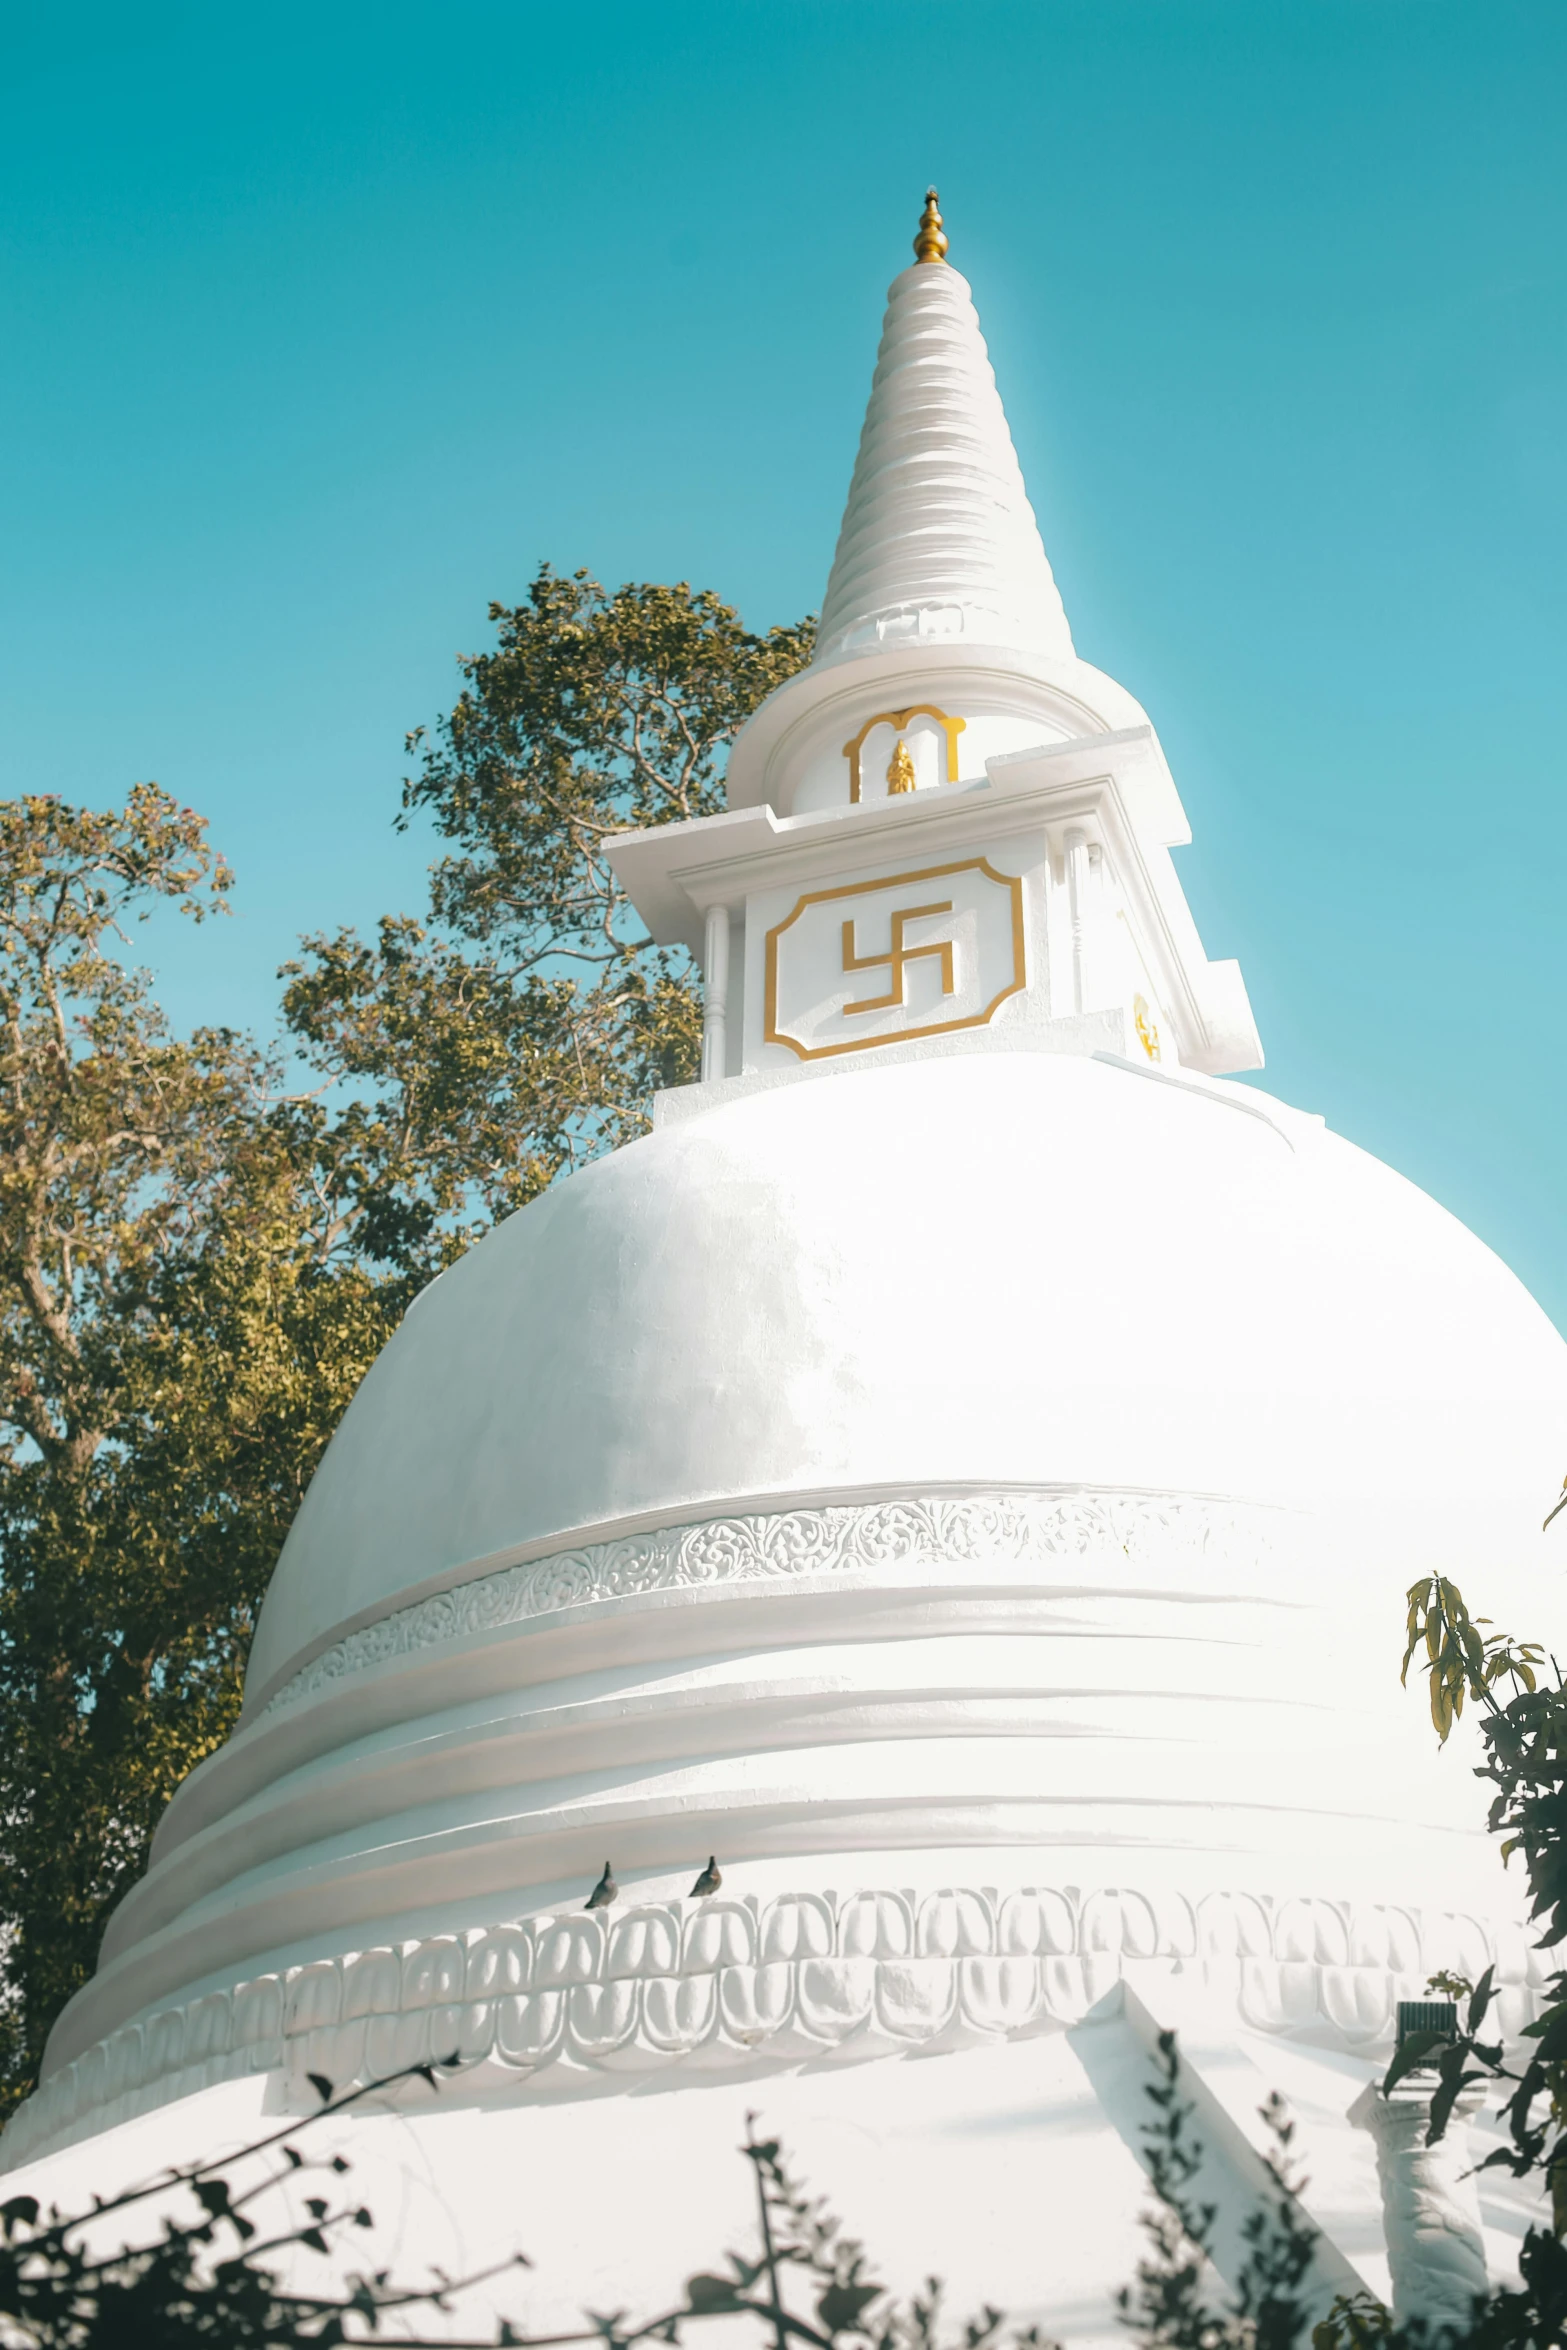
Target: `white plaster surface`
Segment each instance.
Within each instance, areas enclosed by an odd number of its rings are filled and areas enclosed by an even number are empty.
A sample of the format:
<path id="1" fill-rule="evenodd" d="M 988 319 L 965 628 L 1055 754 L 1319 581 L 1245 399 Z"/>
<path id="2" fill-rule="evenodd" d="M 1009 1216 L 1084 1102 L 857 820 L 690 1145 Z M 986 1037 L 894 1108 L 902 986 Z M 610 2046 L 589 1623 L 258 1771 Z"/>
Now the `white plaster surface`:
<path id="1" fill-rule="evenodd" d="M 468 2319 L 494 2308 L 539 2331 L 574 2322 L 582 2309 L 666 2307 L 690 2274 L 755 2241 L 749 2170 L 738 2155 L 748 2110 L 783 2136 L 800 2169 L 869 2244 L 891 2282 L 915 2290 L 934 2269 L 949 2280 L 955 2314 L 993 2298 L 1024 2317 L 1038 2312 L 1084 2347 L 1115 2339 L 1107 2299 L 1137 2258 L 1140 2178 L 1135 2159 L 1103 2117 L 1083 2070 L 1062 2036 L 1027 2050 L 1006 2049 L 919 2065 L 885 2063 L 843 2076 L 804 2075 L 603 2099 L 567 2107 L 469 2107 L 439 2097 L 422 2113 L 363 2117 L 317 2136 L 319 2150 L 339 2141 L 354 2165 L 349 2184 L 384 2223 L 352 2246 L 365 2265 L 393 2262 L 401 2275 L 436 2264 L 458 2274 L 520 2247 L 537 2265 L 465 2302 Z M 192 2147 L 241 2142 L 259 2129 L 262 2100 L 254 2084 L 209 2092 L 28 2171 L 29 2190 L 75 2202 L 86 2188 L 146 2176 Z"/>
<path id="2" fill-rule="evenodd" d="M 1034 746 L 1147 727 L 1149 714 L 1129 691 L 1106 673 L 1075 657 L 991 647 L 958 639 L 931 639 L 811 664 L 765 700 L 741 728 L 730 753 L 726 774 L 726 800 L 731 811 L 770 805 L 783 816 L 849 803 L 846 743 L 877 713 L 928 701 L 966 721 L 958 740 L 958 779 L 976 780 L 991 759 Z M 879 775 L 873 753 L 862 779 L 867 804 L 884 796 L 886 750 Z M 927 766 L 920 788 L 929 788 L 946 766 L 945 756 Z"/>
<path id="3" fill-rule="evenodd" d="M 1237 1116 L 1213 1096 L 1149 1084 L 1096 1060 L 977 1055 L 861 1072 L 735 1102 L 600 1160 L 502 1226 L 420 1299 L 350 1407 L 284 1550 L 251 1658 L 252 1704 L 343 1626 L 517 1551 L 636 1517 L 694 1518 L 750 1498 L 980 1485 L 1081 1484 L 1286 1501 L 1529 1505 L 1552 1489 L 1567 1389 L 1567 1351 L 1514 1276 L 1451 1216 L 1393 1172 L 1310 1121 Z"/>
<path id="4" fill-rule="evenodd" d="M 879 2273 L 906 2292 L 941 2274 L 955 2316 L 992 2301 L 1082 2350 L 1122 2341 L 1111 2300 L 1144 2249 L 1137 2218 L 1146 2196 L 1137 2154 L 1144 2077 L 1124 2049 L 1100 2049 L 1079 2033 L 912 2062 L 888 2058 L 861 2067 L 680 2086 L 618 2085 L 597 2098 L 562 2104 L 470 2100 L 452 2083 L 396 2113 L 365 2112 L 298 2140 L 321 2154 L 340 2146 L 354 2166 L 344 2188 L 369 2203 L 380 2225 L 351 2245 L 356 2262 L 419 2275 L 437 2266 L 462 2274 L 521 2248 L 536 2264 L 460 2304 L 450 2330 L 476 2332 L 475 2318 L 495 2310 L 541 2331 L 572 2323 L 583 2308 L 654 2311 L 727 2248 L 754 2245 L 748 2170 L 737 2155 L 748 2111 L 785 2142 L 796 2168 L 871 2247 Z M 1223 2087 L 1238 2105 L 1281 2086 L 1297 2122 L 1310 2209 L 1336 2256 L 1387 2295 L 1372 2141 L 1342 2118 L 1375 2069 L 1369 2061 L 1241 2035 L 1230 2048 Z M 38 2163 L 6 2182 L 71 2207 L 181 2159 L 243 2145 L 278 2123 L 279 2099 L 260 2079 L 205 2091 Z M 1492 2278 L 1512 2275 L 1526 2207 L 1501 2191 L 1488 2192 L 1486 2238 Z M 1212 2191 L 1233 2203 L 1230 2167 L 1220 2156 L 1211 2169 Z"/>

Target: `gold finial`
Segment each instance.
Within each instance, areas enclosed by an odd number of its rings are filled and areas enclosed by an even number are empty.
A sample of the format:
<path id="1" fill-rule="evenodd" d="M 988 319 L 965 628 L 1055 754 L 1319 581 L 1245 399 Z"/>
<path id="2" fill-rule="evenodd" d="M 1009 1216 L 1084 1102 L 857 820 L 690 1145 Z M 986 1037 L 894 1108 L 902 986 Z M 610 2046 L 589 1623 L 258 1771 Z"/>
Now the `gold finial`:
<path id="1" fill-rule="evenodd" d="M 927 190 L 926 202 L 913 247 L 918 263 L 938 262 L 944 259 L 948 250 L 948 240 L 943 230 L 942 216 L 938 208 L 937 190 L 933 186 Z"/>
<path id="2" fill-rule="evenodd" d="M 913 792 L 916 787 L 914 763 L 906 744 L 900 734 L 892 755 L 887 772 L 887 788 L 889 797 Z"/>

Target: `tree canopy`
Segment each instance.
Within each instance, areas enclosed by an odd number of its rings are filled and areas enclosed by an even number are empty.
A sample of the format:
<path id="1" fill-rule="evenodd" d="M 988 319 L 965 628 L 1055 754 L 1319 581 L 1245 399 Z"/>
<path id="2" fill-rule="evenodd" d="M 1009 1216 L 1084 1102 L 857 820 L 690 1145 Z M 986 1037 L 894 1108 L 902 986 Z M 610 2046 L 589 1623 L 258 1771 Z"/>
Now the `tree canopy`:
<path id="1" fill-rule="evenodd" d="M 308 938 L 282 973 L 280 1034 L 266 1041 L 215 1027 L 174 1035 L 131 951 L 137 928 L 160 905 L 202 922 L 225 911 L 234 884 L 200 817 L 148 783 L 108 813 L 29 795 L 0 807 L 0 1833 L 0 2113 L 30 2086 L 53 2015 L 91 1971 L 106 1914 L 144 1869 L 152 1830 L 173 1789 L 233 1726 L 255 1617 L 283 1538 L 336 1421 L 417 1288 L 490 1226 L 585 1158 L 642 1130 L 650 1088 L 695 1074 L 700 1019 L 687 958 L 653 949 L 617 895 L 601 846 L 613 829 L 707 812 L 718 804 L 726 746 L 757 700 L 809 656 L 809 623 L 753 637 L 717 597 L 682 586 L 603 587 L 542 569 L 519 608 L 492 607 L 498 649 L 464 659 L 458 704 L 419 751 L 405 806 L 428 810 L 450 851 L 435 868 L 424 916 L 388 915 L 369 941 L 348 930 Z"/>
<path id="2" fill-rule="evenodd" d="M 490 956 L 509 976 L 556 979 L 559 1032 L 583 1078 L 572 1127 L 592 1143 L 637 1129 L 648 1090 L 696 1076 L 701 1018 L 686 956 L 655 949 L 617 888 L 603 849 L 613 832 L 709 815 L 720 809 L 726 749 L 751 710 L 809 659 L 814 626 L 808 619 L 755 637 L 716 596 L 683 586 L 627 585 L 610 594 L 582 571 L 564 578 L 544 566 L 521 607 L 491 606 L 498 649 L 462 661 L 466 689 L 433 738 L 409 736 L 421 767 L 404 787 L 404 811 L 425 810 L 449 848 L 431 875 L 434 918 Z"/>

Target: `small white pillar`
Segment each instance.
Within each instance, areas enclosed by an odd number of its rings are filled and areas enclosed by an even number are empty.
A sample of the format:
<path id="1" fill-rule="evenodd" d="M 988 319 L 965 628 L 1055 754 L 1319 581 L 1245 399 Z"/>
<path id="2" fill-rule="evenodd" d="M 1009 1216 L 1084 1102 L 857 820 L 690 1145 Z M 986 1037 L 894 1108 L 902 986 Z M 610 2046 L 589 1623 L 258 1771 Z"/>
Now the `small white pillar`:
<path id="1" fill-rule="evenodd" d="M 1420 2318 L 1434 2328 L 1469 2325 L 1474 2299 L 1489 2290 L 1483 2235 L 1468 2124 L 1483 2099 L 1478 2087 L 1459 2097 L 1443 2137 L 1433 2146 L 1425 2143 L 1431 2108 L 1430 2090 L 1407 2077 L 1388 2096 L 1373 2082 L 1348 2110 L 1350 2122 L 1369 2131 L 1375 2140 L 1395 2317 L 1400 2323 Z"/>
<path id="2" fill-rule="evenodd" d="M 704 966 L 704 1021 L 700 1080 L 708 1083 L 726 1075 L 726 1023 L 729 974 L 730 917 L 727 906 L 717 905 L 708 908 L 706 919 Z"/>
<path id="3" fill-rule="evenodd" d="M 1087 837 L 1083 830 L 1074 827 L 1065 835 L 1065 860 L 1071 939 L 1071 1011 L 1080 1014 L 1085 1008 L 1085 930 L 1089 884 L 1089 853 Z"/>

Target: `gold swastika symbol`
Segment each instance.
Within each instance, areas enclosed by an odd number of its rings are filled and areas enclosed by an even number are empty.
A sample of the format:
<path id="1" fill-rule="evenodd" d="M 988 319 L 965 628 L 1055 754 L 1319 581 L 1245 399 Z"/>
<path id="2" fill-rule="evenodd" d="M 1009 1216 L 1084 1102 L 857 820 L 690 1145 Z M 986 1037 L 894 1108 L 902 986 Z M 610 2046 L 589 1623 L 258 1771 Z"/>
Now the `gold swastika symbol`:
<path id="1" fill-rule="evenodd" d="M 804 893 L 765 933 L 761 1041 L 810 1062 L 983 1026 L 1028 985 L 1024 882 L 978 855 L 920 869 L 849 881 Z M 869 971 L 882 976 L 873 994 L 847 1000 L 846 974 Z M 935 887 L 947 891 L 939 901 L 924 894 Z M 936 936 L 914 930 L 920 923 L 931 924 Z M 914 963 L 925 967 L 928 977 L 910 974 Z"/>
<path id="2" fill-rule="evenodd" d="M 941 974 L 941 992 L 945 997 L 954 994 L 954 961 L 951 941 L 908 946 L 905 941 L 906 925 L 920 919 L 952 913 L 951 901 L 897 910 L 891 914 L 889 950 L 861 955 L 856 951 L 855 924 L 852 918 L 842 923 L 842 968 L 847 973 L 886 966 L 889 971 L 889 991 L 882 995 L 845 1003 L 841 1009 L 845 1016 L 905 1007 L 905 968 L 920 959 L 939 959 Z"/>

